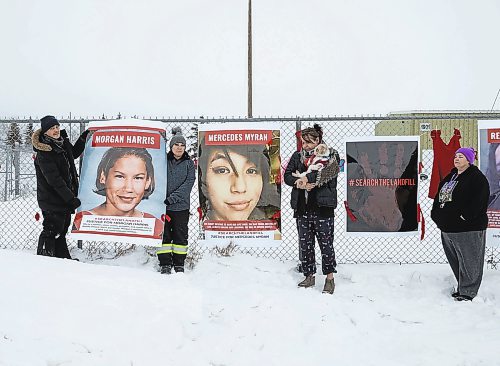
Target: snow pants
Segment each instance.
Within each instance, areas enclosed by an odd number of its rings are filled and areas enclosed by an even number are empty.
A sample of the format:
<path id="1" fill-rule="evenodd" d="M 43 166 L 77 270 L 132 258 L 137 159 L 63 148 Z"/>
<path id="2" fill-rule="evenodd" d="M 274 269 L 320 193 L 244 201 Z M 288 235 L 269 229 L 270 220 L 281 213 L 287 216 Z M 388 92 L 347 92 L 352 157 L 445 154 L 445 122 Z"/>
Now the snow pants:
<path id="1" fill-rule="evenodd" d="M 43 221 L 43 229 L 39 237 L 37 250 L 37 254 L 61 258 L 71 259 L 66 240 L 66 236 L 71 220 L 71 212 L 64 212 L 42 211 Z"/>
<path id="2" fill-rule="evenodd" d="M 322 274 L 336 273 L 336 264 L 335 253 L 333 245 L 334 233 L 334 218 L 321 218 L 314 212 L 308 212 L 297 217 L 297 222 L 300 250 L 300 259 L 302 266 L 304 276 L 312 275 L 316 273 L 315 244 L 315 238 L 317 238 L 322 257 Z"/>
<path id="3" fill-rule="evenodd" d="M 478 231 L 452 233 L 448 233 L 442 232 L 441 235 L 444 251 L 450 266 L 458 283 L 457 291 L 462 295 L 473 297 L 477 295 L 482 279 L 484 265 L 486 230 Z"/>
<path id="4" fill-rule="evenodd" d="M 188 241 L 188 232 L 189 210 L 175 211 L 166 210 L 166 216 L 162 243 L 162 247 L 157 250 L 157 255 L 159 260 L 160 266 L 173 266 L 176 271 L 184 268 L 184 264 L 187 253 Z"/>

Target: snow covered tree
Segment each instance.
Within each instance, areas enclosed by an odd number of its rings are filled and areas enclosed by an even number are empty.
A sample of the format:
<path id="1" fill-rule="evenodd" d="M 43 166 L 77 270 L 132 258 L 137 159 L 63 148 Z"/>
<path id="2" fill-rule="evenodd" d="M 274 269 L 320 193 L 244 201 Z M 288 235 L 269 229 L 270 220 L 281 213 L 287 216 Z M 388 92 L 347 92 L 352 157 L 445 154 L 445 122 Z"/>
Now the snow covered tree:
<path id="1" fill-rule="evenodd" d="M 198 157 L 198 126 L 194 124 L 190 127 L 190 131 L 187 137 L 187 141 L 189 141 L 189 147 L 187 148 L 187 152 L 190 157 L 194 160 Z"/>
<path id="2" fill-rule="evenodd" d="M 11 147 L 6 150 L 7 155 L 7 160 L 12 159 L 10 164 L 6 163 L 6 171 L 10 168 L 11 163 L 12 164 L 14 175 L 14 191 L 16 196 L 19 196 L 20 192 L 20 175 L 21 171 L 20 166 L 20 151 L 19 146 L 22 142 L 22 138 L 21 131 L 19 125 L 15 122 L 10 123 L 5 142 L 8 147 Z"/>
<path id="3" fill-rule="evenodd" d="M 34 124 L 30 122 L 27 126 L 24 135 L 24 143 L 26 146 L 30 146 L 32 144 L 31 139 L 34 132 L 33 125 Z"/>
<path id="4" fill-rule="evenodd" d="M 21 144 L 22 142 L 21 133 L 19 125 L 14 122 L 10 124 L 9 129 L 7 132 L 6 144 L 7 144 L 13 147 L 17 144 L 15 143 Z"/>

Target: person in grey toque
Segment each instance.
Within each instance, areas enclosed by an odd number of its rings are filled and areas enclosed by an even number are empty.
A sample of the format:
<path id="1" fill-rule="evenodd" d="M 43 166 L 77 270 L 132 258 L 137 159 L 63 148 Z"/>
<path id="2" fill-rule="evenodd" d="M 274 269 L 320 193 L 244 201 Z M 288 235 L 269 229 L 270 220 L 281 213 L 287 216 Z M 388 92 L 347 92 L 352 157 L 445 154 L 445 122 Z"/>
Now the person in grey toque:
<path id="1" fill-rule="evenodd" d="M 188 243 L 188 228 L 190 201 L 190 194 L 195 181 L 195 168 L 194 163 L 186 152 L 186 140 L 183 135 L 180 127 L 175 127 L 172 131 L 173 135 L 169 143 L 170 149 L 167 155 L 167 195 L 165 200 L 166 210 L 162 246 L 157 251 L 160 267 L 161 274 L 171 274 L 172 268 L 177 272 L 184 272 L 184 264 L 187 253 Z"/>

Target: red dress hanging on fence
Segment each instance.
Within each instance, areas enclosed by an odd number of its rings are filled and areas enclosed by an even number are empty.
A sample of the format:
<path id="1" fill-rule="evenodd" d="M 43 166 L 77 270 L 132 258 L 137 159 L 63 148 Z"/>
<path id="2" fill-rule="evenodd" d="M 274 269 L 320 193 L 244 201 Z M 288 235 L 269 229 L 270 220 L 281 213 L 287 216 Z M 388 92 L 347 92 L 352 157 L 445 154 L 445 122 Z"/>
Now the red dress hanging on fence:
<path id="1" fill-rule="evenodd" d="M 460 147 L 460 141 L 461 135 L 460 130 L 454 128 L 454 134 L 447 145 L 444 143 L 441 137 L 441 130 L 435 130 L 431 131 L 431 137 L 433 141 L 433 152 L 434 150 L 433 165 L 428 197 L 434 199 L 438 191 L 438 187 L 441 180 L 450 173 L 451 169 L 454 168 L 454 157 L 455 153 Z"/>

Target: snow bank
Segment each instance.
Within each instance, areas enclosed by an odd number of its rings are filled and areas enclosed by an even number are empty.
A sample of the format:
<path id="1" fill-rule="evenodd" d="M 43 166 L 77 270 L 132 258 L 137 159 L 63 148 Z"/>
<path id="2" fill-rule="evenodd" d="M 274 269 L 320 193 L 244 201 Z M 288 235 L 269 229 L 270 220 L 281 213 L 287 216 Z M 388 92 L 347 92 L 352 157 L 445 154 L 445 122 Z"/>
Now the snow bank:
<path id="1" fill-rule="evenodd" d="M 161 275 L 155 271 L 156 260 L 139 250 L 121 258 L 84 263 L 83 253 L 73 253 L 82 258 L 81 262 L 40 257 L 27 252 L 0 250 L 0 366 L 73 365 L 275 365 L 480 365 L 500 365 L 497 351 L 500 338 L 500 271 L 486 270 L 479 296 L 472 302 L 455 302 L 449 297 L 454 281 L 447 265 L 341 265 L 336 278 L 337 288 L 334 296 L 321 293 L 324 276 L 317 276 L 315 289 L 298 289 L 295 284 L 303 277 L 291 269 L 295 263 L 239 255 L 227 258 L 205 256 L 195 269 L 184 274 Z"/>

